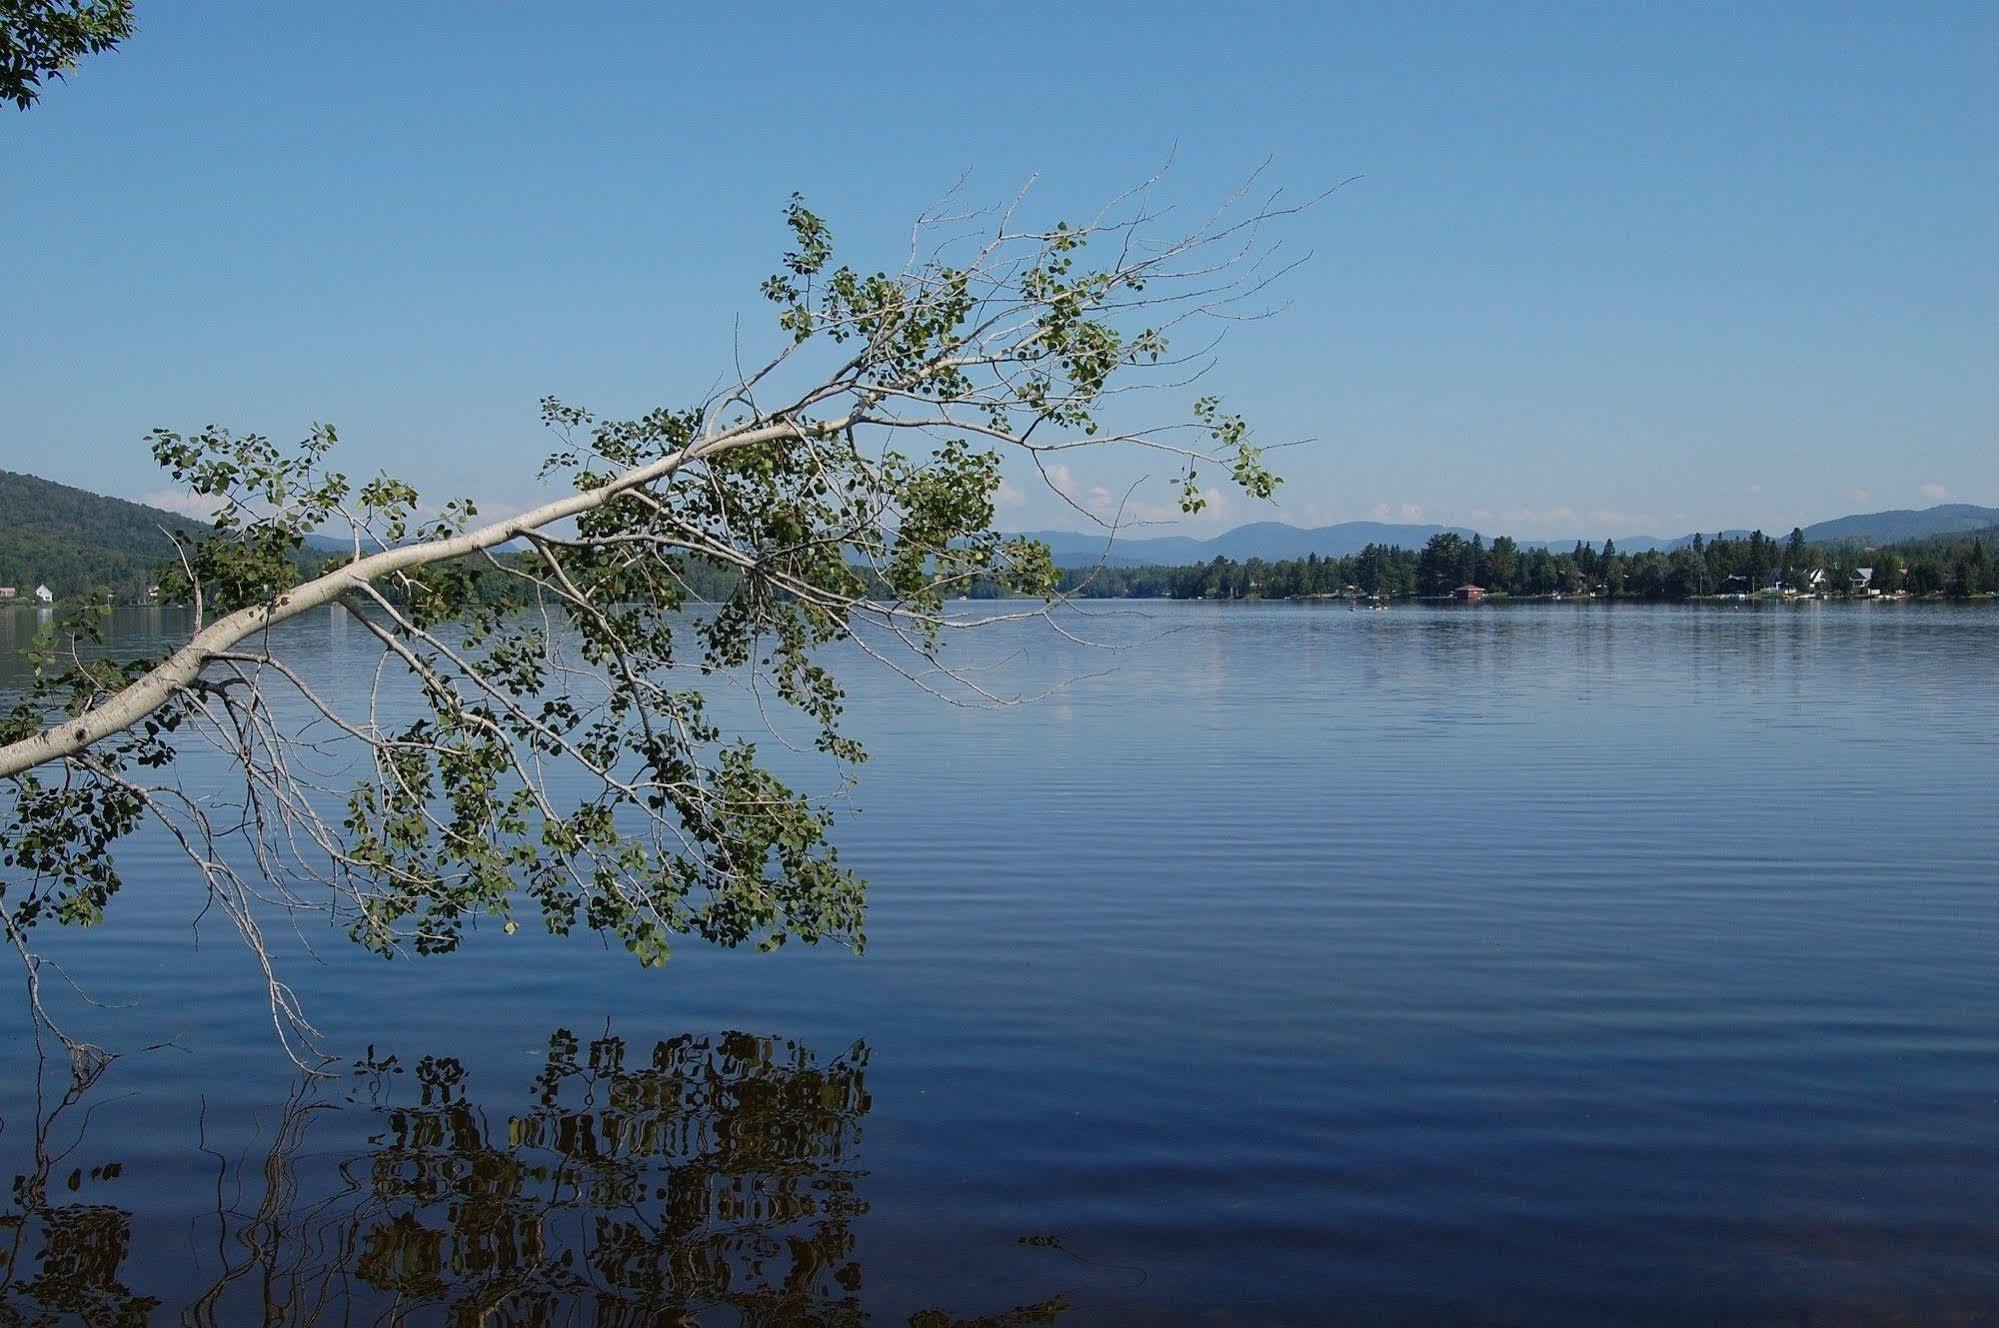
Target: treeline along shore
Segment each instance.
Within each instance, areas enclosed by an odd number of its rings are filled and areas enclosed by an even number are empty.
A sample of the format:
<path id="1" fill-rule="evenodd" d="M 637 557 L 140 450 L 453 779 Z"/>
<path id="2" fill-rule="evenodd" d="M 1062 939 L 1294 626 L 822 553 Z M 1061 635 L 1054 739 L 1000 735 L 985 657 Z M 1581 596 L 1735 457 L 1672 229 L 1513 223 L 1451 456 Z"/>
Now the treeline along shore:
<path id="1" fill-rule="evenodd" d="M 1405 544 L 1384 539 L 1342 556 L 1272 558 L 1187 555 L 1182 561 L 1091 565 L 1072 547 L 1062 549 L 1059 591 L 1077 597 L 1232 600 L 1366 597 L 1390 600 L 1451 597 L 1474 586 L 1479 598 L 1610 598 L 1646 601 L 1821 596 L 1989 599 L 1999 590 L 1999 526 L 1986 525 L 1999 510 L 1958 505 L 1925 511 L 1860 514 L 1820 524 L 1816 540 L 1797 528 L 1786 538 L 1734 533 L 1629 551 L 1579 542 L 1567 550 L 1452 531 L 1407 534 Z M 160 605 L 188 600 L 188 559 L 216 534 L 205 522 L 26 475 L 0 470 L 0 607 L 76 603 Z M 432 570 L 424 575 L 468 583 L 473 599 L 492 605 L 533 604 L 532 556 L 516 550 Z M 266 568 L 274 594 L 353 555 L 297 538 L 272 552 Z M 678 584 L 688 603 L 727 601 L 742 584 L 737 569 L 692 555 L 676 559 Z M 992 585 L 962 584 L 944 591 L 987 599 L 1000 593 Z M 420 579 L 381 588 L 391 599 L 423 594 Z M 889 593 L 869 568 L 855 567 L 855 575 L 875 596 Z M 1935 533 L 1935 522 L 1963 523 L 1950 533 Z M 785 593 L 766 579 L 758 593 Z M 1911 523 L 1931 523 L 1928 533 L 1907 530 Z M 1911 538 L 1889 534 L 1898 523 Z"/>
<path id="2" fill-rule="evenodd" d="M 1545 599 L 1611 599 L 1658 602 L 1783 598 L 1906 598 L 1984 600 L 1999 598 L 1999 567 L 1993 566 L 1999 530 L 1873 546 L 1809 543 L 1798 531 L 1783 541 L 1763 535 L 1696 537 L 1675 549 L 1622 553 L 1608 540 L 1599 548 L 1580 542 L 1567 551 L 1442 532 L 1418 550 L 1372 543 L 1355 555 L 1274 560 L 1217 558 L 1194 565 L 1103 565 L 1059 570 L 1058 590 L 1071 597 L 1198 600 L 1375 599 L 1380 601 L 1463 598 L 1464 588 L 1475 588 L 1478 598 Z M 521 553 L 502 553 L 491 564 L 467 563 L 436 574 L 467 580 L 476 599 L 494 605 L 533 603 L 533 584 L 505 569 L 524 562 Z M 725 602 L 739 589 L 739 573 L 699 557 L 680 560 L 680 578 L 688 603 Z M 95 587 L 81 597 L 104 603 L 180 603 L 190 598 L 171 565 L 158 570 L 162 583 L 149 592 Z M 340 559 L 299 550 L 289 559 L 285 584 L 330 568 Z M 962 588 L 971 599 L 996 598 L 993 586 L 973 584 Z"/>
<path id="3" fill-rule="evenodd" d="M 1568 551 L 1519 544 L 1504 535 L 1489 542 L 1448 532 L 1435 535 L 1419 550 L 1375 543 L 1349 556 L 1276 560 L 1224 558 L 1190 566 L 1101 566 L 1064 570 L 1061 588 L 1070 595 L 1094 598 L 1157 598 L 1227 600 L 1369 597 L 1387 600 L 1454 597 L 1469 586 L 1481 597 L 1544 598 L 1611 598 L 1680 602 L 1705 598 L 1840 597 L 1990 598 L 1999 586 L 1989 547 L 1999 530 L 1871 547 L 1811 543 L 1795 530 L 1787 540 L 1764 535 L 1696 537 L 1677 548 L 1625 554 L 1608 540 L 1599 548 L 1580 542 Z"/>

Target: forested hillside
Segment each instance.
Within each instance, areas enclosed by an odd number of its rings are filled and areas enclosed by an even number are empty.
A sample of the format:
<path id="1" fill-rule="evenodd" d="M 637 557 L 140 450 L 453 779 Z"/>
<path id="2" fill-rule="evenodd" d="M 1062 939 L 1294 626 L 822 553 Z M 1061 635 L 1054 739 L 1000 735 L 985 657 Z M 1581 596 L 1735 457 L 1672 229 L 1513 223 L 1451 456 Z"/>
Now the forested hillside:
<path id="1" fill-rule="evenodd" d="M 1359 593 L 1390 598 L 1449 596 L 1459 585 L 1476 585 L 1490 593 L 1524 596 L 1596 594 L 1650 600 L 1682 600 L 1706 595 L 1756 592 L 1783 586 L 1800 591 L 1846 592 L 1861 568 L 1872 592 L 1967 598 L 1988 595 L 1999 587 L 1993 552 L 1999 545 L 1999 528 L 1958 536 L 1935 536 L 1867 550 L 1851 543 L 1815 543 L 1799 529 L 1782 541 L 1765 535 L 1699 537 L 1669 553 L 1655 548 L 1627 554 L 1608 541 L 1599 549 L 1579 542 L 1570 552 L 1520 545 L 1503 535 L 1489 543 L 1448 532 L 1434 536 L 1419 550 L 1376 544 L 1351 557 L 1239 561 L 1223 558 L 1187 567 L 1107 567 L 1063 572 L 1063 590 L 1083 597 L 1212 599 L 1281 598 Z"/>
<path id="2" fill-rule="evenodd" d="M 159 568 L 174 556 L 167 531 L 199 531 L 201 524 L 170 512 L 9 471 L 0 471 L 0 586 L 11 586 L 28 595 L 37 584 L 45 584 L 61 599 L 107 590 L 120 601 L 140 599 L 157 580 Z"/>
<path id="3" fill-rule="evenodd" d="M 1999 509 L 1958 503 L 1937 505 L 1923 510 L 1902 509 L 1844 516 L 1803 528 L 1806 539 L 1814 543 L 1859 542 L 1876 545 L 1902 543 L 1916 540 L 1972 536 L 1999 527 Z"/>
<path id="4" fill-rule="evenodd" d="M 23 599 L 45 583 L 59 600 L 108 593 L 118 603 L 144 602 L 175 555 L 168 531 L 198 538 L 209 531 L 206 524 L 142 504 L 96 494 L 29 475 L 0 470 L 0 586 L 14 587 Z M 685 559 L 682 577 L 694 601 L 726 599 L 736 586 L 736 573 L 702 559 Z M 479 584 L 481 597 L 498 602 L 525 602 L 532 598 L 526 584 L 482 564 L 469 564 L 467 571 Z M 340 541 L 314 538 L 294 556 L 299 577 L 313 575 L 333 561 Z M 519 553 L 501 553 L 501 561 L 518 559 Z"/>
<path id="5" fill-rule="evenodd" d="M 1938 534 L 1868 549 L 1851 540 L 1816 540 L 1803 530 L 1782 541 L 1762 534 L 1698 536 L 1676 547 L 1619 551 L 1608 541 L 1600 550 L 1583 543 L 1565 551 L 1438 530 L 1417 548 L 1379 540 L 1348 556 L 1279 559 L 1214 557 L 1185 564 L 1112 565 L 1064 572 L 1063 589 L 1086 597 L 1283 598 L 1354 591 L 1391 598 L 1447 594 L 1467 582 L 1512 595 L 1599 593 L 1645 599 L 1674 599 L 1771 585 L 1773 577 L 1797 585 L 1812 568 L 1823 569 L 1827 587 L 1842 589 L 1854 567 L 1873 567 L 1872 586 L 1879 591 L 1973 596 L 1999 589 L 1999 531 Z M 0 471 L 0 583 L 27 595 L 44 583 L 61 599 L 108 591 L 118 602 L 142 602 L 174 556 L 168 530 L 199 536 L 207 527 L 174 513 L 12 472 Z M 681 569 L 692 600 L 728 599 L 737 583 L 735 571 L 690 557 Z M 481 599 L 523 603 L 532 597 L 528 584 L 483 566 L 472 566 Z M 311 575 L 331 561 L 331 543 L 298 552 L 299 575 Z M 1935 508 L 1927 516 L 1991 511 Z"/>

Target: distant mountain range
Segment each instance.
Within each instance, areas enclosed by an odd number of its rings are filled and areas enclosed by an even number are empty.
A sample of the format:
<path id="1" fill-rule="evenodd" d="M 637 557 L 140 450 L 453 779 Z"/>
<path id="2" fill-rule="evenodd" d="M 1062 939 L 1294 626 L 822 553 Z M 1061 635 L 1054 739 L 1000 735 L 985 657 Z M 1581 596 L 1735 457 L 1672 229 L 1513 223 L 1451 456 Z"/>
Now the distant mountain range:
<path id="1" fill-rule="evenodd" d="M 1999 509 L 1962 504 L 1944 504 L 1921 510 L 1899 509 L 1869 514 L 1840 517 L 1803 528 L 1807 540 L 1826 543 L 1855 541 L 1868 544 L 1883 544 L 1939 536 L 1960 535 L 1999 526 Z"/>
<path id="2" fill-rule="evenodd" d="M 1438 533 L 1453 532 L 1469 539 L 1475 532 L 1464 527 L 1355 521 L 1305 529 L 1278 522 L 1249 523 L 1208 539 L 1181 536 L 1121 537 L 1112 542 L 1106 535 L 1067 531 L 1023 532 L 1048 544 L 1058 565 L 1068 567 L 1095 565 L 1100 559 L 1110 565 L 1190 565 L 1224 557 L 1237 561 L 1256 558 L 1272 561 L 1309 557 L 1345 557 L 1375 543 L 1417 549 Z M 1806 539 L 1816 543 L 1886 544 L 1937 536 L 1957 535 L 1999 527 L 1999 509 L 1964 504 L 1945 504 L 1922 510 L 1897 510 L 1843 516 L 1802 528 Z M 1676 549 L 1692 541 L 1693 533 L 1675 537 L 1640 536 L 1615 537 L 1616 547 L 1627 552 Z M 1571 547 L 1575 540 L 1519 540 L 1523 546 Z M 1783 539 L 1790 531 L 1769 530 L 1764 533 Z M 1720 532 L 1743 537 L 1748 530 Z M 1506 532 L 1484 532 L 1486 538 Z"/>
<path id="3" fill-rule="evenodd" d="M 167 511 L 14 472 L 0 471 L 0 585 L 26 592 L 45 582 L 59 598 L 107 586 L 123 596 L 142 595 L 173 551 L 166 532 L 205 531 L 204 523 Z M 1234 560 L 1349 556 L 1374 543 L 1419 549 L 1434 535 L 1449 531 L 1468 538 L 1475 532 L 1463 527 L 1354 521 L 1307 529 L 1278 522 L 1251 523 L 1206 540 L 1184 536 L 1122 537 L 1111 543 L 1104 535 L 1067 531 L 1026 532 L 1048 544 L 1059 566 L 1090 566 L 1102 558 L 1114 565 L 1190 565 L 1224 557 Z M 1852 542 L 1870 545 L 1964 534 L 1999 527 L 1999 509 L 1946 503 L 1923 510 L 1898 510 L 1843 516 L 1803 528 L 1807 539 L 1820 543 Z M 1616 546 L 1628 552 L 1675 548 L 1692 540 L 1692 534 L 1670 539 L 1645 536 L 1617 537 Z M 1520 541 L 1565 548 L 1574 541 Z M 314 539 L 314 546 L 332 550 L 348 546 Z M 1788 530 L 1765 532 L 1781 539 Z"/>
<path id="4" fill-rule="evenodd" d="M 1254 557 L 1272 561 L 1317 555 L 1338 557 L 1354 554 L 1373 543 L 1419 548 L 1436 534 L 1453 531 L 1469 539 L 1474 532 L 1468 528 L 1355 521 L 1308 529 L 1277 522 L 1249 523 L 1207 540 L 1181 536 L 1143 537 L 1120 536 L 1114 541 L 1104 534 L 1044 530 L 1024 533 L 1048 545 L 1058 566 L 1092 566 L 1101 559 L 1115 565 L 1190 565 L 1224 557 L 1239 561 Z"/>

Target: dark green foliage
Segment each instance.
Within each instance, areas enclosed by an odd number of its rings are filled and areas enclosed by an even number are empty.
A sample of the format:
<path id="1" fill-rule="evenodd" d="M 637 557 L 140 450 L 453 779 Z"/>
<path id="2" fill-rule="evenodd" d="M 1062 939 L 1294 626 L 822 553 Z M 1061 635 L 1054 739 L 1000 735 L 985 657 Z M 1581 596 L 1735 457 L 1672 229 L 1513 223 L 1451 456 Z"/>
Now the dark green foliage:
<path id="1" fill-rule="evenodd" d="M 1925 539 L 1887 548 L 1811 544 L 1796 530 L 1783 543 L 1756 532 L 1744 537 L 1698 538 L 1675 550 L 1620 553 L 1609 540 L 1600 551 L 1579 543 L 1570 551 L 1521 546 L 1507 536 L 1496 537 L 1491 545 L 1447 531 L 1432 537 L 1421 551 L 1373 544 L 1354 556 L 1269 561 L 1218 559 L 1191 567 L 1119 566 L 1064 570 L 1059 583 L 1064 593 L 1086 597 L 1211 599 L 1290 598 L 1360 594 L 1387 598 L 1446 597 L 1463 584 L 1514 597 L 1591 594 L 1666 602 L 1737 591 L 1749 593 L 1779 584 L 1810 594 L 1812 572 L 1822 572 L 1826 593 L 1845 593 L 1851 570 L 1872 566 L 1874 587 L 1884 593 L 1970 597 L 1996 590 L 1989 547 L 1999 531 Z"/>
<path id="2" fill-rule="evenodd" d="M 316 425 L 292 450 L 281 449 L 260 435 L 235 436 L 214 427 L 188 438 L 157 429 L 148 438 L 155 461 L 182 487 L 219 505 L 210 532 L 178 541 L 181 555 L 162 583 L 162 595 L 178 600 L 193 598 L 197 589 L 206 610 L 219 613 L 268 600 L 298 582 L 307 541 L 339 513 L 351 487 L 344 475 L 326 472 L 323 462 L 338 440 L 332 427 Z M 389 505 L 399 515 L 415 494 L 398 490 L 392 503 L 374 498 L 372 485 L 361 494 L 362 511 L 372 514 Z M 403 533 L 399 519 L 391 525 L 391 542 Z"/>
<path id="3" fill-rule="evenodd" d="M 27 109 L 38 99 L 47 80 L 64 78 L 81 57 L 107 51 L 133 34 L 133 0 L 0 0 L 0 100 L 12 100 L 19 109 Z"/>
<path id="4" fill-rule="evenodd" d="M 173 535 L 194 535 L 205 529 L 203 523 L 145 505 L 99 495 L 23 474 L 0 470 L 0 583 L 26 593 L 45 582 L 59 599 L 106 595 L 120 603 L 142 602 L 175 557 Z"/>

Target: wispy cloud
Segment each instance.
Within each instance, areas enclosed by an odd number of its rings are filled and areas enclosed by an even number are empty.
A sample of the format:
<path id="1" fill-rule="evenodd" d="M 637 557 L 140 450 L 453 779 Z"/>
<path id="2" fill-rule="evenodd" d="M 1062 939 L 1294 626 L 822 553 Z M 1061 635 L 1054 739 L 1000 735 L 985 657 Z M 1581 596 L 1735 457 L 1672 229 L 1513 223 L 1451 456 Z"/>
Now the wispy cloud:
<path id="1" fill-rule="evenodd" d="M 182 489 L 164 489 L 149 492 L 137 500 L 143 504 L 194 519 L 206 521 L 212 518 L 222 505 L 222 501 L 217 497 L 198 495 Z"/>
<path id="2" fill-rule="evenodd" d="M 1922 497 L 1935 501 L 1941 501 L 1947 499 L 1951 496 L 1951 491 L 1944 485 L 1934 481 L 1919 484 L 1917 491 Z"/>
<path id="3" fill-rule="evenodd" d="M 1657 534 L 1664 525 L 1656 514 L 1605 508 L 1582 510 L 1563 504 L 1544 508 L 1519 507 L 1499 512 L 1479 508 L 1468 514 L 1470 523 L 1486 534 L 1547 538 L 1575 536 L 1610 537 Z"/>
<path id="4" fill-rule="evenodd" d="M 1201 491 L 1206 504 L 1200 513 L 1190 516 L 1182 511 L 1177 488 L 1169 492 L 1157 485 L 1115 490 L 1103 484 L 1082 480 L 1065 463 L 1051 462 L 1041 469 L 1047 485 L 1065 500 L 1067 510 L 1055 518 L 1062 525 L 1076 524 L 1076 508 L 1102 526 L 1128 527 L 1167 523 L 1186 531 L 1232 526 L 1248 519 L 1240 494 L 1213 486 Z M 1014 512 L 1030 505 L 1031 492 L 1021 489 L 1008 496 L 1005 483 L 995 505 Z"/>

